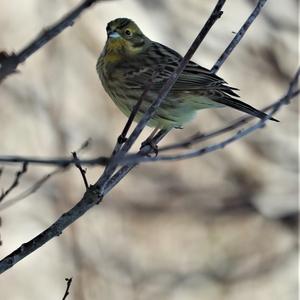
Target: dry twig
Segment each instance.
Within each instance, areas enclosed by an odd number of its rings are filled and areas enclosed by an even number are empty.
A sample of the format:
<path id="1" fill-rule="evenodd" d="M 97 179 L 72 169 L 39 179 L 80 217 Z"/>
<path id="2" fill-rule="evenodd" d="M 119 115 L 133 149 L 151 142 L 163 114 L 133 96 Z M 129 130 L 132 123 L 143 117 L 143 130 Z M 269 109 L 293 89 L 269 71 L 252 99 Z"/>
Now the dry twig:
<path id="1" fill-rule="evenodd" d="M 17 72 L 18 65 L 24 62 L 34 53 L 59 34 L 66 28 L 73 25 L 75 20 L 79 17 L 82 12 L 94 4 L 98 2 L 109 1 L 107 0 L 85 0 L 60 20 L 53 25 L 48 28 L 43 30 L 30 44 L 16 54 L 15 53 L 9 54 L 4 51 L 0 52 L 0 82 L 10 75 Z"/>
<path id="2" fill-rule="evenodd" d="M 72 277 L 70 278 L 65 278 L 65 280 L 67 283 L 66 290 L 64 295 L 62 299 L 63 300 L 65 300 L 69 294 L 71 292 L 69 292 L 72 282 Z"/>

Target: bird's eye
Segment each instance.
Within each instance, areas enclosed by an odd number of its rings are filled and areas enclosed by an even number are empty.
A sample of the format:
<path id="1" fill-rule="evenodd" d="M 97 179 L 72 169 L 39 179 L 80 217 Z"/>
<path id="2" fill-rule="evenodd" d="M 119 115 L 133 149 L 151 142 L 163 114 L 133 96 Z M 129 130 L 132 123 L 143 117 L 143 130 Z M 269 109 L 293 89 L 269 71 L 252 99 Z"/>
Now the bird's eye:
<path id="1" fill-rule="evenodd" d="M 132 36 L 132 34 L 131 30 L 127 29 L 126 28 L 125 33 L 127 36 Z"/>

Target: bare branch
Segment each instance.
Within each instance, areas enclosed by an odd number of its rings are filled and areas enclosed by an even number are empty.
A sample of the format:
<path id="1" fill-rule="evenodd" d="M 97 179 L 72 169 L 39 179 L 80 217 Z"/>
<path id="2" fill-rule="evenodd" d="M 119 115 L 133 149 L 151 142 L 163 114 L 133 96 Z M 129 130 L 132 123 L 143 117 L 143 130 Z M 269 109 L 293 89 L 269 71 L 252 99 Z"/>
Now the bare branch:
<path id="1" fill-rule="evenodd" d="M 161 90 L 158 97 L 147 111 L 119 152 L 120 154 L 115 156 L 113 160 L 110 160 L 103 174 L 98 180 L 95 185 L 88 187 L 88 188 L 80 201 L 76 205 L 63 215 L 49 227 L 30 241 L 24 244 L 0 261 L 0 274 L 13 266 L 18 262 L 56 236 L 60 235 L 64 229 L 74 222 L 92 207 L 101 201 L 107 192 L 108 192 L 140 161 L 131 163 L 121 168 L 114 174 L 115 171 L 119 163 L 118 159 L 122 157 L 132 146 L 148 121 L 152 116 L 172 87 L 183 68 L 185 63 L 189 61 L 190 57 L 196 49 L 197 42 L 200 45 L 201 39 L 198 40 L 199 35 L 180 64 L 180 68 L 174 73 Z M 205 26 L 212 26 L 215 21 L 220 15 L 221 8 L 225 1 L 218 1 L 219 9 L 219 13 L 214 12 Z M 273 115 L 281 106 L 285 102 L 292 96 L 295 91 L 291 91 L 285 101 L 274 107 L 272 112 L 266 119 L 259 122 L 259 126 L 263 126 L 265 121 Z M 143 159 L 146 154 L 151 152 L 151 147 L 146 146 L 139 153 Z M 203 40 L 204 36 L 201 37 Z"/>
<path id="2" fill-rule="evenodd" d="M 0 246 L 4 245 L 3 244 L 2 240 L 1 239 L 1 233 L 0 236 Z M 0 229 L 2 225 L 2 220 L 0 216 Z"/>
<path id="3" fill-rule="evenodd" d="M 30 187 L 18 195 L 6 201 L 0 205 L 0 211 L 8 208 L 12 206 L 18 202 L 26 198 L 34 193 L 44 185 L 49 179 L 55 175 L 65 171 L 72 165 L 70 164 L 66 165 L 59 165 L 59 167 L 44 176 L 35 183 Z M 76 152 L 80 152 L 85 149 L 90 145 L 90 139 L 89 139 L 83 143 Z M 75 163 L 75 159 L 74 158 L 74 163 L 77 164 Z"/>
<path id="4" fill-rule="evenodd" d="M 220 68 L 225 61 L 234 49 L 238 44 L 245 34 L 250 26 L 256 18 L 260 13 L 267 0 L 259 0 L 255 8 L 246 21 L 240 29 L 226 49 L 224 51 L 217 61 L 211 69 L 212 73 L 217 73 Z"/>
<path id="5" fill-rule="evenodd" d="M 15 174 L 15 178 L 10 187 L 0 195 L 0 202 L 15 188 L 18 186 L 20 179 L 27 171 L 27 169 L 28 163 L 24 162 L 22 166 L 21 170 L 20 170 Z"/>
<path id="6" fill-rule="evenodd" d="M 65 293 L 62 299 L 63 300 L 65 300 L 69 294 L 69 292 L 72 282 L 72 277 L 70 278 L 65 278 L 65 279 L 67 283 L 67 285 Z"/>
<path id="7" fill-rule="evenodd" d="M 126 165 L 122 167 L 104 184 L 103 185 L 103 190 L 105 194 L 109 192 L 117 184 L 138 164 L 136 163 L 132 163 L 134 164 L 126 164 Z M 169 130 L 162 130 L 153 138 L 152 143 L 157 144 L 168 134 Z M 143 157 L 152 153 L 153 153 L 153 148 L 149 145 L 145 145 L 138 153 L 139 156 Z"/>
<path id="8" fill-rule="evenodd" d="M 4 79 L 9 75 L 17 72 L 16 70 L 19 64 L 23 63 L 29 57 L 48 42 L 59 34 L 66 28 L 73 25 L 75 20 L 80 16 L 83 11 L 90 7 L 94 4 L 98 2 L 109 1 L 107 0 L 85 0 L 60 20 L 53 25 L 48 28 L 44 30 L 27 46 L 16 54 L 9 54 L 5 52 L 0 52 L 0 83 Z"/>
<path id="9" fill-rule="evenodd" d="M 86 170 L 83 169 L 81 165 L 80 161 L 77 156 L 76 152 L 72 152 L 73 157 L 76 162 L 75 161 L 75 165 L 79 170 L 83 179 L 83 180 L 86 188 L 87 190 L 89 185 L 86 177 Z"/>
<path id="10" fill-rule="evenodd" d="M 75 165 L 76 161 L 74 158 L 64 158 L 66 157 L 58 158 L 37 158 L 33 157 L 17 156 L 0 156 L 0 163 L 5 163 L 9 164 L 14 163 L 26 163 L 43 165 L 54 166 L 66 167 L 70 165 Z M 83 159 L 79 160 L 80 164 L 83 165 L 93 166 L 98 165 L 104 166 L 108 164 L 109 158 L 100 156 L 102 157 L 100 157 L 89 159 Z"/>
<path id="11" fill-rule="evenodd" d="M 16 196 L 12 198 L 7 200 L 0 205 L 0 211 L 4 210 L 14 205 L 18 202 L 28 197 L 33 194 L 38 190 L 51 178 L 55 175 L 64 171 L 69 167 L 58 167 L 53 171 L 47 174 L 40 179 L 30 187 Z"/>

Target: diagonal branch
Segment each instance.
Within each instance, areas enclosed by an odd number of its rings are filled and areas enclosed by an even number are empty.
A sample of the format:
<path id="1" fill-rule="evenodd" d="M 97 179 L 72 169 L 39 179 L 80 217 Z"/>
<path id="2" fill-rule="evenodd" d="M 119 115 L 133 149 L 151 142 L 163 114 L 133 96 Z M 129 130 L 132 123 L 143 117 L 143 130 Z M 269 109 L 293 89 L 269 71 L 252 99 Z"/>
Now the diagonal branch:
<path id="1" fill-rule="evenodd" d="M 14 205 L 18 202 L 28 197 L 33 194 L 43 186 L 49 179 L 58 174 L 65 171 L 69 167 L 59 167 L 57 168 L 51 172 L 45 175 L 24 191 L 14 197 L 3 202 L 0 206 L 0 211 L 2 211 Z"/>
<path id="2" fill-rule="evenodd" d="M 53 25 L 46 29 L 41 32 L 30 44 L 16 54 L 15 53 L 9 54 L 5 52 L 0 52 L 0 82 L 10 75 L 16 72 L 18 65 L 26 61 L 28 57 L 29 57 L 38 50 L 55 37 L 59 34 L 66 28 L 73 25 L 75 20 L 80 16 L 83 11 L 90 7 L 94 4 L 98 2 L 109 1 L 107 0 L 85 0 L 60 20 Z"/>
<path id="3" fill-rule="evenodd" d="M 17 172 L 16 172 L 14 180 L 9 188 L 0 195 L 0 202 L 15 188 L 19 185 L 20 178 L 27 172 L 27 169 L 28 163 L 24 162 L 21 169 Z"/>
<path id="4" fill-rule="evenodd" d="M 260 13 L 267 0 L 259 0 L 255 8 L 250 15 L 246 21 L 235 36 L 231 42 L 227 47 L 214 65 L 211 69 L 212 73 L 217 73 L 220 68 L 231 53 L 238 44 L 256 18 Z"/>

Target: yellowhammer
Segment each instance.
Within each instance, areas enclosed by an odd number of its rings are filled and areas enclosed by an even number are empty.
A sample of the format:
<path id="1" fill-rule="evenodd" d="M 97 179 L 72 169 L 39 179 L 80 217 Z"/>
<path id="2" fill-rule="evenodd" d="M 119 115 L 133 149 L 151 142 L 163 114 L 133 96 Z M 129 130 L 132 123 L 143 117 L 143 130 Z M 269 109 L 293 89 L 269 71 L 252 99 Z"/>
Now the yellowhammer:
<path id="1" fill-rule="evenodd" d="M 149 106 L 156 98 L 162 86 L 180 63 L 182 56 L 175 51 L 146 37 L 132 20 L 125 18 L 119 18 L 108 23 L 106 30 L 108 37 L 104 48 L 97 62 L 97 71 L 104 88 L 115 103 L 124 114 L 128 117 L 136 103 L 140 98 L 144 90 L 150 88 L 143 100 L 136 118 L 137 122 Z M 237 99 L 238 95 L 234 92 L 235 88 L 228 86 L 224 80 L 194 62 L 190 61 L 178 79 L 168 95 L 161 104 L 153 118 L 149 121 L 148 126 L 161 129 L 180 128 L 194 117 L 197 110 L 208 108 L 212 108 L 228 106 L 259 118 L 267 117 L 265 113 Z"/>

